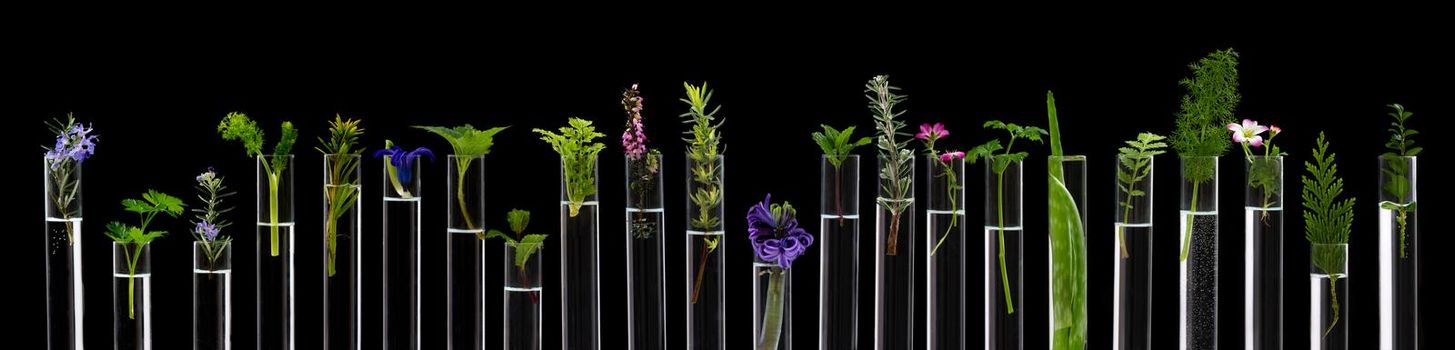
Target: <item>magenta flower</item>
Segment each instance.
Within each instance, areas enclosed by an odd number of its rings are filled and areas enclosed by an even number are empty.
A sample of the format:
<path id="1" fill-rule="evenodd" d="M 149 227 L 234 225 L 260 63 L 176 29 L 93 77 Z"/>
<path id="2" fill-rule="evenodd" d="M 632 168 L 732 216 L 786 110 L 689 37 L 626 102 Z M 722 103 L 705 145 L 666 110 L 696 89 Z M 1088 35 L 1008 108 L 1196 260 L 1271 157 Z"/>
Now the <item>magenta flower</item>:
<path id="1" fill-rule="evenodd" d="M 633 84 L 630 89 L 623 93 L 622 103 L 624 110 L 628 115 L 628 120 L 627 127 L 622 134 L 621 139 L 625 154 L 632 160 L 639 160 L 647 151 L 646 145 L 647 141 L 644 130 L 643 119 L 641 113 L 643 106 L 643 98 L 639 95 L 638 84 Z"/>
<path id="2" fill-rule="evenodd" d="M 929 142 L 933 142 L 950 134 L 948 132 L 944 127 L 942 123 L 934 123 L 933 125 L 926 123 L 919 126 L 920 132 L 914 136 L 918 139 L 925 140 Z"/>
<path id="3" fill-rule="evenodd" d="M 1253 147 L 1262 147 L 1264 139 L 1260 134 L 1270 129 L 1266 127 L 1259 125 L 1254 121 L 1248 119 L 1244 119 L 1241 125 L 1236 123 L 1230 123 L 1225 127 L 1234 133 L 1232 137 L 1234 142 L 1250 145 Z"/>
<path id="4" fill-rule="evenodd" d="M 1270 125 L 1269 127 L 1270 135 L 1270 140 L 1273 136 L 1277 136 L 1280 132 L 1281 134 L 1281 128 L 1275 125 Z"/>
<path id="5" fill-rule="evenodd" d="M 949 151 L 942 153 L 939 157 L 940 161 L 943 162 L 948 163 L 956 159 L 961 159 L 965 158 L 965 153 L 961 151 Z"/>

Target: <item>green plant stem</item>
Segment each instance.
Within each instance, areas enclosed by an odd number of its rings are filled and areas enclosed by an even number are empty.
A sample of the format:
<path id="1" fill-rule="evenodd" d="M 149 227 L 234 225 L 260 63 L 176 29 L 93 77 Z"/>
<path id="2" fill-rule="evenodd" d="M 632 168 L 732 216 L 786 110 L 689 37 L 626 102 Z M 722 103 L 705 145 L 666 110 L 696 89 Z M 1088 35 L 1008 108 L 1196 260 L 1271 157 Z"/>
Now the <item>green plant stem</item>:
<path id="1" fill-rule="evenodd" d="M 135 319 L 135 270 L 139 260 L 140 255 L 140 247 L 137 248 L 136 254 L 134 254 L 123 245 L 123 251 L 126 256 L 128 263 L 128 287 L 129 319 Z"/>
<path id="2" fill-rule="evenodd" d="M 834 200 L 835 212 L 838 219 L 838 224 L 842 227 L 844 224 L 845 220 L 843 216 L 843 211 L 840 198 L 839 200 L 841 189 L 841 177 L 842 169 L 835 165 L 834 181 L 835 185 L 834 196 Z"/>
<path id="3" fill-rule="evenodd" d="M 331 277 L 336 275 L 337 240 L 337 224 L 331 212 L 329 215 L 330 219 L 325 220 L 325 228 L 327 244 L 327 275 Z"/>
<path id="4" fill-rule="evenodd" d="M 1398 210 L 1398 223 L 1400 231 L 1400 258 L 1408 258 L 1407 251 L 1406 234 L 1407 212 L 1407 207 L 1401 207 Z"/>
<path id="5" fill-rule="evenodd" d="M 758 350 L 777 350 L 783 322 L 782 317 L 784 305 L 784 277 L 787 272 L 775 268 L 770 270 L 768 292 L 766 309 L 763 316 L 761 335 Z"/>
<path id="6" fill-rule="evenodd" d="M 1190 248 L 1191 233 L 1193 228 L 1195 213 L 1197 211 L 1198 197 L 1200 182 L 1194 182 L 1193 185 L 1190 209 L 1189 213 L 1186 216 L 1186 226 L 1183 244 L 1179 261 L 1184 263 L 1187 259 L 1189 254 Z"/>
<path id="7" fill-rule="evenodd" d="M 457 170 L 459 180 L 456 189 L 457 189 L 456 194 L 457 201 L 460 208 L 460 215 L 464 220 L 468 229 L 473 230 L 478 230 L 469 213 L 464 190 L 466 168 L 468 165 L 464 164 L 460 164 Z M 484 240 L 484 232 L 476 233 L 477 239 Z"/>
<path id="8" fill-rule="evenodd" d="M 57 208 L 66 224 L 67 241 L 68 245 L 74 245 L 75 238 L 74 229 L 70 223 L 70 216 L 69 203 L 74 200 L 78 186 L 69 186 L 70 180 L 69 173 L 63 164 L 57 171 L 51 173 L 54 183 L 58 185 L 57 195 L 50 196 Z M 61 195 L 60 194 L 69 192 L 69 194 Z"/>
<path id="9" fill-rule="evenodd" d="M 279 224 L 278 201 L 279 183 L 280 179 L 278 174 L 273 173 L 269 169 L 269 202 L 270 204 L 269 211 L 271 235 L 270 234 L 271 252 L 271 256 L 280 256 L 279 243 Z"/>
<path id="10" fill-rule="evenodd" d="M 945 231 L 930 252 L 930 256 L 934 256 L 939 248 L 952 232 L 957 223 L 959 214 L 956 212 L 958 208 L 955 194 L 955 190 L 959 187 L 955 180 L 956 176 L 952 166 L 949 164 L 945 164 L 946 173 L 949 183 L 947 187 L 947 196 L 950 202 L 951 220 Z"/>
<path id="11" fill-rule="evenodd" d="M 1007 314 L 1014 314 L 1014 308 L 1010 290 L 1005 257 L 1005 241 L 1004 232 L 1005 228 L 1004 201 L 1004 174 L 1002 172 L 997 174 L 997 214 L 999 230 L 997 232 L 999 242 L 998 253 L 1000 268 L 1000 278 L 1003 286 L 1005 299 L 1007 306 Z"/>
<path id="12" fill-rule="evenodd" d="M 1123 258 L 1129 258 L 1130 254 L 1128 249 L 1126 246 L 1126 241 L 1124 237 L 1124 233 L 1125 227 L 1119 226 L 1117 228 L 1117 234 L 1121 253 Z M 1129 221 L 1131 209 L 1131 202 L 1133 198 L 1131 191 L 1128 191 L 1127 199 L 1124 203 L 1128 206 L 1124 208 L 1123 218 L 1122 222 L 1125 223 Z"/>
<path id="13" fill-rule="evenodd" d="M 1332 319 L 1324 334 L 1325 338 L 1333 331 L 1334 327 L 1339 321 L 1339 309 L 1338 298 L 1336 290 L 1336 282 L 1338 277 L 1330 273 L 1329 277 L 1330 297 L 1332 313 Z"/>

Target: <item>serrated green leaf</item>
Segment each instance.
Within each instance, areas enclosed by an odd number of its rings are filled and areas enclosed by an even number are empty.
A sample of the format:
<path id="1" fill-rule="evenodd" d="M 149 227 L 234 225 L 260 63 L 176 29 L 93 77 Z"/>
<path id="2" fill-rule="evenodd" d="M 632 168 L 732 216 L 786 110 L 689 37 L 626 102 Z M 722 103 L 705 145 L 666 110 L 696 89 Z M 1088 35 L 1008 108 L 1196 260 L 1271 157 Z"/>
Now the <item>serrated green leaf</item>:
<path id="1" fill-rule="evenodd" d="M 524 268 L 531 256 L 537 252 L 542 245 L 547 236 L 540 234 L 529 234 L 522 237 L 519 242 L 514 243 L 515 250 L 515 254 L 514 258 L 515 264 L 518 268 Z"/>
<path id="2" fill-rule="evenodd" d="M 495 229 L 487 230 L 486 236 L 485 234 L 484 239 L 498 238 L 504 240 L 509 244 L 515 244 L 515 239 L 509 236 L 503 232 Z"/>

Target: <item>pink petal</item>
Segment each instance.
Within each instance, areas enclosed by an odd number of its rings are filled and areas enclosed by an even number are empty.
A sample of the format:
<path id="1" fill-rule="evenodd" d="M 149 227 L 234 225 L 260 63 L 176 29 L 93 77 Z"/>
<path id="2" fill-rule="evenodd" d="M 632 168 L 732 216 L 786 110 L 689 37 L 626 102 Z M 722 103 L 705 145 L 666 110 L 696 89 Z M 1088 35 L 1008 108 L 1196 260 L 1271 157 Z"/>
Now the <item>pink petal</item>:
<path id="1" fill-rule="evenodd" d="M 1241 133 L 1242 126 L 1236 123 L 1231 123 L 1226 125 L 1227 129 L 1236 133 Z"/>
<path id="2" fill-rule="evenodd" d="M 1253 147 L 1261 147 L 1263 144 L 1263 138 L 1260 136 L 1253 136 L 1248 143 Z"/>
<path id="3" fill-rule="evenodd" d="M 1244 119 L 1242 122 L 1242 127 L 1245 129 L 1250 129 L 1255 128 L 1259 125 L 1255 121 L 1248 119 Z"/>
<path id="4" fill-rule="evenodd" d="M 1268 130 L 1268 128 L 1264 126 L 1259 125 L 1255 125 L 1251 130 L 1254 135 L 1261 134 L 1266 131 Z"/>
<path id="5" fill-rule="evenodd" d="M 1239 143 L 1245 143 L 1248 141 L 1247 140 L 1242 132 L 1235 131 L 1232 136 L 1233 141 Z"/>

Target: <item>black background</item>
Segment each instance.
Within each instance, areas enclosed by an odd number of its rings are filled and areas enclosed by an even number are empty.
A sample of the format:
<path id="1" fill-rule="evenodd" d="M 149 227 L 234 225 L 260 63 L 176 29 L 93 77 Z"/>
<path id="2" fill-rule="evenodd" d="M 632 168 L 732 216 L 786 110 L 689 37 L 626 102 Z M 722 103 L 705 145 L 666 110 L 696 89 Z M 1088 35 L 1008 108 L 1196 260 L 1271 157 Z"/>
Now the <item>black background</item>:
<path id="1" fill-rule="evenodd" d="M 236 48 L 197 48 L 185 43 L 140 43 L 124 40 L 50 45 L 14 86 L 23 91 L 9 106 L 19 173 L 38 170 L 33 162 L 52 141 L 41 121 L 73 112 L 101 135 L 97 155 L 85 163 L 85 268 L 87 345 L 103 349 L 110 340 L 109 242 L 101 233 L 108 220 L 135 220 L 117 203 L 152 188 L 190 199 L 193 176 L 214 165 L 239 192 L 232 221 L 246 223 L 252 214 L 253 163 L 237 144 L 220 140 L 215 123 L 228 111 L 246 111 L 274 138 L 278 121 L 291 120 L 302 130 L 297 153 L 298 291 L 297 330 L 299 349 L 319 347 L 322 262 L 320 241 L 309 241 L 321 227 L 321 157 L 313 148 L 335 114 L 364 119 L 364 144 L 372 152 L 387 138 L 406 146 L 426 145 L 443 157 L 449 144 L 410 125 L 512 126 L 498 136 L 487 164 L 487 226 L 500 228 L 510 207 L 534 211 L 532 231 L 554 234 L 558 183 L 555 154 L 529 130 L 560 127 L 573 115 L 593 120 L 607 135 L 600 165 L 603 345 L 612 349 L 625 344 L 621 207 L 624 193 L 619 138 L 624 116 L 618 104 L 621 90 L 640 81 L 651 144 L 666 153 L 669 293 L 682 289 L 683 171 L 680 114 L 683 81 L 708 82 L 722 108 L 727 175 L 729 349 L 750 346 L 750 253 L 741 215 L 767 193 L 796 204 L 805 225 L 817 234 L 819 151 L 808 136 L 821 123 L 873 130 L 862 88 L 869 77 L 884 73 L 909 96 L 904 119 L 911 124 L 943 121 L 953 134 L 945 143 L 963 150 L 1000 135 L 979 128 L 989 118 L 1045 126 L 1044 91 L 1056 91 L 1067 153 L 1090 156 L 1091 349 L 1109 348 L 1111 261 L 1100 248 L 1112 244 L 1113 155 L 1121 142 L 1142 131 L 1171 132 L 1187 64 L 1218 48 L 1239 50 L 1243 101 L 1236 115 L 1282 126 L 1285 134 L 1276 141 L 1286 150 L 1285 297 L 1286 348 L 1305 348 L 1308 302 L 1301 290 L 1307 259 L 1296 181 L 1318 131 L 1327 131 L 1350 194 L 1359 200 L 1351 243 L 1350 348 L 1373 348 L 1376 304 L 1375 244 L 1376 156 L 1384 150 L 1387 103 L 1403 103 L 1416 114 L 1412 127 L 1422 130 L 1425 164 L 1443 164 L 1437 119 L 1450 115 L 1448 54 L 1436 52 L 1441 40 L 1401 39 L 1402 35 L 1313 35 L 1302 32 L 1221 37 L 1185 34 L 1180 37 L 987 39 L 988 35 L 943 36 L 913 44 L 877 46 L 868 42 L 821 38 L 812 32 L 764 39 L 723 39 L 724 45 L 670 45 L 677 36 L 642 34 L 589 44 L 551 40 L 515 47 L 422 39 L 392 46 L 366 41 L 341 44 L 324 34 L 286 43 L 251 41 Z M 183 220 L 158 219 L 173 234 L 154 243 L 154 340 L 157 349 L 184 349 L 190 338 L 190 244 Z M 1170 154 L 1157 160 L 1154 346 L 1168 349 L 1176 345 L 1177 166 Z M 1231 349 L 1241 342 L 1241 236 L 1237 209 L 1242 197 L 1240 154 L 1236 147 L 1221 161 L 1220 344 Z M 444 347 L 444 200 L 444 161 L 425 163 L 423 269 L 425 349 Z M 1043 145 L 1033 145 L 1026 171 L 1026 348 L 1044 348 L 1044 308 L 1045 238 Z M 23 287 L 11 301 L 12 321 L 43 318 L 43 266 L 39 234 L 20 234 L 12 254 Z M 225 232 L 239 239 L 235 250 L 234 347 L 253 348 L 253 230 L 242 223 Z M 814 346 L 815 264 L 796 264 L 794 297 L 796 347 Z M 369 157 L 364 167 L 366 241 L 378 236 L 380 163 Z M 867 271 L 861 287 L 861 347 L 872 340 L 872 286 Z M 499 329 L 498 272 L 490 267 L 486 295 L 489 329 Z M 970 223 L 980 220 L 982 169 L 967 172 Z M 671 348 L 683 343 L 683 300 L 668 300 Z M 861 208 L 872 209 L 872 149 L 865 146 Z M 42 342 L 42 322 L 19 322 L 23 343 Z M 16 210 L 25 226 L 18 232 L 40 232 L 40 210 Z M 558 340 L 558 310 L 547 307 L 543 337 Z M 1421 245 L 1439 248 L 1441 226 L 1427 223 Z M 1425 197 L 1444 193 L 1438 177 L 1423 181 Z M 551 246 L 545 271 L 554 277 L 560 248 Z M 972 249 L 966 278 L 975 279 L 981 257 Z M 865 240 L 861 269 L 872 268 L 872 244 Z M 973 315 L 981 293 L 973 287 L 966 299 Z M 1426 273 L 1443 265 L 1429 265 L 1439 252 L 1425 248 Z M 38 181 L 18 196 L 40 196 Z M 487 263 L 499 263 L 499 249 L 488 249 Z M 1438 202 L 1426 202 L 1425 214 L 1439 213 Z M 872 220 L 863 221 L 864 238 L 872 237 Z M 499 347 L 499 331 L 490 333 L 488 346 Z M 377 283 L 377 274 L 366 269 L 365 283 Z M 1436 296 L 1426 283 L 1426 306 Z M 975 345 L 979 331 L 966 334 Z"/>

